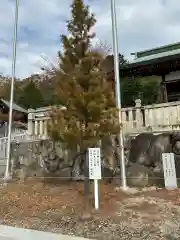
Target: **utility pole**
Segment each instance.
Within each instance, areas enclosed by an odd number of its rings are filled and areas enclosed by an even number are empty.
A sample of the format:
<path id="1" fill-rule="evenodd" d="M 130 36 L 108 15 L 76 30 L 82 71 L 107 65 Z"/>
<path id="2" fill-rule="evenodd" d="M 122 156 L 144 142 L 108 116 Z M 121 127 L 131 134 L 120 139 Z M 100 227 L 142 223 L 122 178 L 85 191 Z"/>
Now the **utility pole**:
<path id="1" fill-rule="evenodd" d="M 13 50 L 12 67 L 12 76 L 11 85 L 10 100 L 9 115 L 8 132 L 8 137 L 6 153 L 7 162 L 6 163 L 6 168 L 4 178 L 5 180 L 9 178 L 10 177 L 9 166 L 10 168 L 10 163 L 11 145 L 11 139 L 12 121 L 13 101 L 14 95 L 14 84 L 15 80 L 16 64 L 16 58 L 17 40 L 17 35 L 18 19 L 19 1 L 20 0 L 16 0 L 15 11 L 15 16 L 14 31 L 13 46 Z"/>
<path id="2" fill-rule="evenodd" d="M 118 43 L 117 26 L 116 11 L 116 7 L 115 0 L 110 0 L 111 2 L 111 9 L 112 29 L 113 44 L 114 58 L 114 69 L 115 81 L 116 101 L 116 105 L 118 109 L 119 125 L 120 123 L 121 129 L 120 127 L 119 138 L 120 155 L 121 167 L 121 180 L 122 188 L 126 189 L 127 188 L 126 173 L 125 158 L 124 153 L 123 134 L 122 126 L 121 107 L 121 90 L 120 79 L 119 58 Z"/>

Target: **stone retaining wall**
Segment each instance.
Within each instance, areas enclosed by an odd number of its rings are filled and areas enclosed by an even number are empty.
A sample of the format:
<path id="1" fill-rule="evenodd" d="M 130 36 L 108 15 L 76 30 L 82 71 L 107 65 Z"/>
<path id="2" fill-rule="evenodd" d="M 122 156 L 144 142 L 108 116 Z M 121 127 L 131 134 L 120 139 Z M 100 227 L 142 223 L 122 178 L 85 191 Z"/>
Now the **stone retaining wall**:
<path id="1" fill-rule="evenodd" d="M 81 154 L 78 156 L 76 149 L 68 151 L 64 148 L 60 142 L 54 143 L 50 140 L 33 140 L 17 143 L 12 143 L 11 160 L 11 171 L 13 172 L 13 176 L 18 178 L 23 179 L 27 177 L 54 177 L 62 179 L 70 180 L 71 179 L 76 180 L 80 180 L 84 178 L 84 167 L 86 163 L 85 158 L 86 157 Z M 108 177 L 112 177 L 114 169 L 117 167 L 117 162 L 118 162 L 116 142 L 114 137 L 102 140 L 102 172 L 103 176 Z"/>

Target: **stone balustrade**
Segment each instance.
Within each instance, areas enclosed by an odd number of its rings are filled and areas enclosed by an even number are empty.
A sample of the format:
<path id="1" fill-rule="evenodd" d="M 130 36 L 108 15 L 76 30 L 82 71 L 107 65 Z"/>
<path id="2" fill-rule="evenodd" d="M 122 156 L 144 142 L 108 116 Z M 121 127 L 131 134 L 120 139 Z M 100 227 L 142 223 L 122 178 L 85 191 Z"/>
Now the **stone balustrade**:
<path id="1" fill-rule="evenodd" d="M 121 112 L 122 114 L 123 134 L 135 134 L 143 132 L 164 132 L 175 131 L 180 130 L 180 101 L 176 102 L 165 103 L 157 104 L 142 106 L 141 104 L 141 100 L 138 98 L 135 102 L 135 106 L 126 108 L 122 108 Z M 47 130 L 47 125 L 50 118 L 49 114 L 52 108 L 50 107 L 42 107 L 44 108 L 32 109 L 28 109 L 28 135 L 33 135 L 38 136 L 45 139 L 48 137 Z M 63 106 L 61 109 L 65 109 Z"/>
<path id="2" fill-rule="evenodd" d="M 48 137 L 47 132 L 47 125 L 50 118 L 49 115 L 49 113 L 51 109 L 50 107 L 46 107 L 42 108 L 34 109 L 29 109 L 28 112 L 28 135 L 32 136 L 33 135 L 38 136 L 42 138 L 46 138 Z"/>
<path id="3" fill-rule="evenodd" d="M 53 108 L 49 106 L 47 107 L 43 107 L 36 109 L 29 109 L 28 112 L 28 135 L 33 136 L 38 136 L 43 139 L 49 138 L 48 137 L 47 130 L 47 126 L 49 119 L 50 121 L 50 115 L 49 117 L 50 112 L 52 109 Z M 62 110 L 64 110 L 67 108 L 63 107 L 58 107 Z"/>
<path id="4" fill-rule="evenodd" d="M 142 100 L 138 99 L 135 101 L 135 105 L 134 107 L 122 108 L 122 115 L 123 131 L 125 134 L 129 134 L 136 133 L 134 134 L 145 132 L 152 132 L 156 133 L 164 132 L 179 131 L 180 129 L 180 101 L 156 104 L 142 106 L 140 101 Z"/>

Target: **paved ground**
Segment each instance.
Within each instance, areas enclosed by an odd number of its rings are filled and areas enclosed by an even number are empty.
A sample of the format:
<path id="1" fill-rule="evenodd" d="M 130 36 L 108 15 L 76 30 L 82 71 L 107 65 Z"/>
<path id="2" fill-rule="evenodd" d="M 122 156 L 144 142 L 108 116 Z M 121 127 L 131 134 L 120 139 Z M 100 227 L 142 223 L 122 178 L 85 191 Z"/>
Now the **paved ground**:
<path id="1" fill-rule="evenodd" d="M 17 240 L 15 238 L 11 238 L 3 236 L 0 236 L 0 240 Z"/>
<path id="2" fill-rule="evenodd" d="M 52 240 L 85 240 L 84 238 L 67 236 L 65 235 L 51 233 L 38 231 L 26 229 L 16 228 L 3 225 L 0 225 L 0 240 L 30 240 L 34 239 L 35 240 L 40 239 L 47 240 L 51 239 Z M 88 240 L 87 238 L 86 240 Z"/>

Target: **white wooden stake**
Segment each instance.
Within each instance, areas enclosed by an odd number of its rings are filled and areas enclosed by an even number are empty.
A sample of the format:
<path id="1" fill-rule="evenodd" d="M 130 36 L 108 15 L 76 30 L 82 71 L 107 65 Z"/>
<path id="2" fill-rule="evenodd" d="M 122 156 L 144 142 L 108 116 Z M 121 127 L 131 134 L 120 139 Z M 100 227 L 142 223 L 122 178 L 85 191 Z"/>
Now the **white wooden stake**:
<path id="1" fill-rule="evenodd" d="M 96 179 L 94 179 L 94 195 L 95 205 L 95 209 L 99 209 L 99 195 L 98 184 L 98 180 Z"/>

